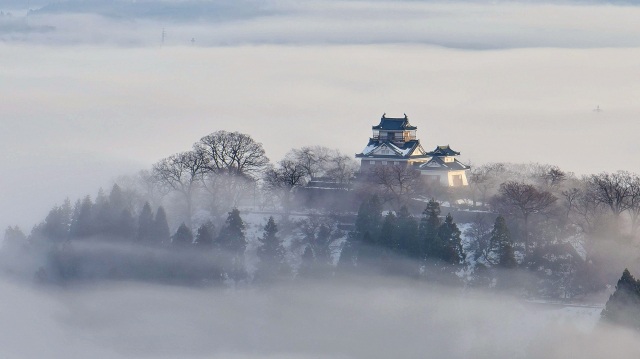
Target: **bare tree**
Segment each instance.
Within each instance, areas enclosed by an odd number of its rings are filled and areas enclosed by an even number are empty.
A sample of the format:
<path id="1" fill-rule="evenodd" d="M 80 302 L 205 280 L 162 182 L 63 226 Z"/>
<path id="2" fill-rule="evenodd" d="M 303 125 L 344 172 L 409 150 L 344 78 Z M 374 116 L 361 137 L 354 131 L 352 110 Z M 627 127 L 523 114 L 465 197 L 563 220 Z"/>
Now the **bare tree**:
<path id="1" fill-rule="evenodd" d="M 294 162 L 305 170 L 309 179 L 325 175 L 327 166 L 332 156 L 332 152 L 338 152 L 322 146 L 306 146 L 298 149 L 293 149 L 286 155 L 286 159 Z"/>
<path id="2" fill-rule="evenodd" d="M 565 190 L 561 192 L 562 198 L 564 199 L 563 203 L 565 208 L 566 208 L 565 213 L 565 219 L 569 219 L 571 213 L 576 207 L 579 199 L 582 193 L 581 189 L 574 187 Z"/>
<path id="3" fill-rule="evenodd" d="M 638 228 L 640 224 L 640 177 L 635 174 L 630 174 L 629 182 L 628 184 L 630 192 L 626 200 L 629 213 L 631 221 L 631 226 L 630 233 L 632 237 L 636 235 Z"/>
<path id="4" fill-rule="evenodd" d="M 588 234 L 594 232 L 599 224 L 601 224 L 606 212 L 608 209 L 595 199 L 590 191 L 584 189 L 579 189 L 579 193 L 574 203 L 573 209 L 577 216 L 576 224 L 580 226 L 584 232 Z"/>
<path id="5" fill-rule="evenodd" d="M 394 200 L 396 205 L 399 209 L 403 205 L 414 195 L 421 190 L 424 183 L 420 177 L 420 172 L 410 166 L 404 165 L 379 165 L 371 169 L 370 174 L 372 181 L 379 186 L 381 193 L 381 197 L 386 201 Z"/>
<path id="6" fill-rule="evenodd" d="M 247 194 L 255 192 L 256 180 L 262 173 L 269 162 L 261 143 L 256 142 L 248 135 L 237 132 L 217 131 L 204 137 L 194 144 L 194 151 L 200 154 L 205 160 L 205 168 L 202 174 L 201 178 L 204 189 L 211 195 L 210 207 L 213 215 L 223 215 L 233 208 L 238 206 L 241 199 L 245 198 Z"/>
<path id="7" fill-rule="evenodd" d="M 555 166 L 547 165 L 539 165 L 538 168 L 539 172 L 537 176 L 539 181 L 544 189 L 544 190 L 552 192 L 559 188 L 563 182 L 567 180 L 568 176 L 566 172 L 562 171 L 559 167 Z"/>
<path id="8" fill-rule="evenodd" d="M 292 149 L 284 158 L 295 163 L 303 168 L 306 173 L 307 180 L 320 177 L 328 177 L 339 183 L 348 183 L 353 177 L 358 168 L 358 164 L 352 157 L 342 153 L 338 150 L 320 146 L 308 146 L 297 149 Z"/>
<path id="9" fill-rule="evenodd" d="M 532 214 L 541 213 L 549 208 L 558 199 L 548 191 L 540 191 L 532 185 L 520 182 L 513 181 L 509 181 L 501 184 L 498 195 L 494 197 L 493 204 L 499 211 L 502 210 L 507 213 L 512 213 L 521 217 L 524 222 L 524 235 L 525 253 L 529 252 L 529 219 Z"/>
<path id="10" fill-rule="evenodd" d="M 596 202 L 600 203 L 608 207 L 611 211 L 616 221 L 616 224 L 619 224 L 620 214 L 629 209 L 630 203 L 629 198 L 632 194 L 633 190 L 631 184 L 633 180 L 633 175 L 625 171 L 619 171 L 615 173 L 608 173 L 604 172 L 599 174 L 591 175 L 588 180 L 588 189 Z"/>
<path id="11" fill-rule="evenodd" d="M 469 181 L 472 194 L 473 206 L 476 207 L 476 192 L 480 192 L 480 200 L 483 207 L 486 205 L 487 199 L 494 190 L 498 188 L 499 183 L 503 182 L 505 179 L 503 175 L 506 172 L 504 164 L 500 163 L 491 163 L 476 167 L 471 169 Z"/>
<path id="12" fill-rule="evenodd" d="M 255 141 L 248 135 L 237 132 L 218 131 L 204 137 L 194 145 L 195 151 L 203 153 L 206 160 L 206 170 L 213 172 L 226 172 L 230 174 L 253 177 L 254 178 L 258 176 L 269 162 L 261 143 Z"/>
<path id="13" fill-rule="evenodd" d="M 327 165 L 326 172 L 326 176 L 339 183 L 343 184 L 351 182 L 356 172 L 358 171 L 359 167 L 358 163 L 350 156 L 337 152 L 329 158 Z"/>
<path id="14" fill-rule="evenodd" d="M 280 195 L 282 206 L 286 214 L 289 214 L 291 207 L 291 196 L 295 188 L 304 185 L 307 173 L 303 166 L 293 161 L 286 159 L 280 161 L 276 167 L 269 168 L 265 173 L 264 178 L 265 186 L 270 190 Z"/>
<path id="15" fill-rule="evenodd" d="M 206 170 L 207 160 L 201 153 L 194 151 L 188 151 L 173 155 L 161 160 L 153 165 L 153 174 L 158 182 L 179 193 L 183 196 L 186 204 L 186 218 L 188 226 L 191 227 L 192 210 L 194 193 L 199 186 L 202 173 Z"/>

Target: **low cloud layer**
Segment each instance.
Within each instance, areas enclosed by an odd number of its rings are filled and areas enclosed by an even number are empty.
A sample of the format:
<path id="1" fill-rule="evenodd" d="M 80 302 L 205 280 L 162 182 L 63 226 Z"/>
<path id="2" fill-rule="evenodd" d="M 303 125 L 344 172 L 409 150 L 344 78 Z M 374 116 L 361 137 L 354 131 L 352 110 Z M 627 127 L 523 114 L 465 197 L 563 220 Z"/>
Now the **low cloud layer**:
<path id="1" fill-rule="evenodd" d="M 222 46 L 252 44 L 289 44 L 293 45 L 326 44 L 386 44 L 407 43 L 433 45 L 465 49 L 487 49 L 537 47 L 561 47 L 578 48 L 639 46 L 640 41 L 636 35 L 640 29 L 637 19 L 640 14 L 640 8 L 629 3 L 613 6 L 608 3 L 584 2 L 543 3 L 471 1 L 467 2 L 397 1 L 245 1 L 232 3 L 216 1 L 146 2 L 124 2 L 80 1 L 58 2 L 42 6 L 34 6 L 28 16 L 22 17 L 19 26 L 1 26 L 8 19 L 0 20 L 0 38 L 6 41 L 45 44 L 90 44 L 132 46 L 159 46 L 162 41 L 162 29 L 165 28 L 165 45 L 187 45 L 202 46 Z"/>
<path id="2" fill-rule="evenodd" d="M 528 304 L 506 297 L 458 291 L 383 278 L 362 279 L 329 286 L 320 283 L 253 290 L 210 290 L 131 284 L 117 284 L 61 290 L 29 288 L 2 281 L 1 288 L 6 295 L 0 317 L 5 325 L 0 340 L 0 351 L 6 357 L 128 358 L 159 357 L 206 358 L 469 358 L 601 358 L 605 356 L 620 358 L 636 358 L 640 351 L 637 334 L 620 329 L 594 327 L 598 309 L 571 310 Z"/>

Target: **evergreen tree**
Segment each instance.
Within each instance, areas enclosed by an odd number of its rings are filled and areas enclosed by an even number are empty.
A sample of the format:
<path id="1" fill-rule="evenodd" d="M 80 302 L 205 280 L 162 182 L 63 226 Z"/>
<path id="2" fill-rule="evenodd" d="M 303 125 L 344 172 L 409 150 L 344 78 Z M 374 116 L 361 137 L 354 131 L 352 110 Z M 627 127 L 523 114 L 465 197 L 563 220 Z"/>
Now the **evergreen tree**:
<path id="1" fill-rule="evenodd" d="M 601 315 L 602 320 L 610 323 L 622 325 L 640 330 L 640 282 L 633 277 L 626 268 L 616 286 L 616 290 L 610 297 Z"/>
<path id="2" fill-rule="evenodd" d="M 245 237 L 245 225 L 240 216 L 240 213 L 238 209 L 233 209 L 228 215 L 224 226 L 221 230 L 219 237 L 220 237 L 220 243 L 223 249 L 229 252 L 230 254 L 235 255 L 243 254 L 247 244 Z"/>
<path id="3" fill-rule="evenodd" d="M 343 247 L 339 258 L 337 270 L 343 272 L 352 270 L 358 265 L 358 261 L 362 266 L 366 261 L 370 261 L 374 263 L 379 259 L 381 252 L 377 242 L 381 239 L 380 231 L 382 223 L 382 205 L 378 197 L 374 195 L 360 205 L 356 219 L 355 230 L 349 234 L 349 237 Z"/>
<path id="4" fill-rule="evenodd" d="M 170 232 L 166 214 L 164 209 L 161 205 L 157 210 L 155 217 L 153 221 L 152 229 L 152 242 L 156 245 L 160 246 L 169 243 L 170 237 Z M 211 235 L 213 235 L 213 226 L 211 226 L 210 230 Z"/>
<path id="5" fill-rule="evenodd" d="M 404 205 L 398 212 L 397 219 L 397 249 L 398 253 L 414 258 L 420 258 L 420 247 L 418 239 L 418 225 L 416 221 Z"/>
<path id="6" fill-rule="evenodd" d="M 440 226 L 440 206 L 438 202 L 432 199 L 427 204 L 427 206 L 423 212 L 419 227 L 420 249 L 420 256 L 423 258 L 435 257 L 436 258 L 441 255 L 437 253 L 441 245 L 441 241 L 438 235 L 438 230 Z"/>
<path id="7" fill-rule="evenodd" d="M 115 228 L 117 220 L 119 216 L 113 213 L 111 206 L 102 188 L 100 188 L 91 212 L 91 223 L 93 235 L 111 236 L 115 234 Z"/>
<path id="8" fill-rule="evenodd" d="M 437 250 L 440 259 L 449 264 L 455 265 L 460 264 L 464 261 L 465 256 L 461 242 L 461 232 L 453 221 L 452 215 L 448 214 L 438 230 L 438 236 L 440 240 L 440 244 L 442 247 Z"/>
<path id="9" fill-rule="evenodd" d="M 135 238 L 136 232 L 136 223 L 131 212 L 127 209 L 123 209 L 120 214 L 116 226 L 113 230 L 115 234 L 125 241 L 131 241 Z"/>
<path id="10" fill-rule="evenodd" d="M 360 205 L 357 216 L 355 226 L 355 230 L 357 234 L 357 239 L 362 239 L 365 233 L 369 232 L 372 238 L 376 238 L 378 235 L 382 221 L 382 204 L 377 196 L 372 196 L 369 200 L 365 201 Z"/>
<path id="11" fill-rule="evenodd" d="M 122 212 L 127 206 L 127 201 L 123 192 L 121 188 L 116 184 L 114 184 L 109 195 L 108 200 L 110 204 L 113 211 L 117 214 Z"/>
<path id="12" fill-rule="evenodd" d="M 280 239 L 277 236 L 278 229 L 273 217 L 270 217 L 265 227 L 263 236 L 258 239 L 261 244 L 257 251 L 257 254 L 261 261 L 266 262 L 283 264 L 285 257 L 285 250 Z"/>
<path id="13" fill-rule="evenodd" d="M 278 229 L 273 217 L 270 217 L 264 228 L 264 233 L 262 237 L 258 238 L 259 242 L 261 243 L 257 250 L 257 254 L 260 260 L 260 262 L 257 276 L 263 280 L 269 280 L 279 275 L 284 274 L 286 270 L 285 251 L 281 240 L 277 235 Z"/>
<path id="14" fill-rule="evenodd" d="M 114 184 L 108 198 L 108 206 L 104 209 L 109 213 L 105 213 L 103 220 L 107 221 L 105 230 L 105 234 L 118 236 L 124 239 L 132 239 L 136 233 L 135 221 L 132 216 L 131 212 L 127 206 L 125 197 L 122 191 L 118 185 Z M 132 221 L 133 223 L 133 233 L 132 235 L 130 226 Z"/>
<path id="15" fill-rule="evenodd" d="M 57 206 L 51 209 L 41 226 L 39 228 L 41 236 L 48 240 L 58 243 L 64 242 L 65 240 L 69 238 L 71 218 L 71 211 L 68 199 L 63 206 Z"/>
<path id="16" fill-rule="evenodd" d="M 512 239 L 504 217 L 498 216 L 495 221 L 494 226 L 491 232 L 490 245 L 490 257 L 499 267 L 506 268 L 515 268 L 517 265 L 514 252 Z"/>
<path id="17" fill-rule="evenodd" d="M 172 237 L 172 245 L 177 248 L 188 248 L 193 242 L 193 235 L 191 230 L 187 227 L 185 223 L 182 223 L 179 227 L 176 232 Z"/>
<path id="18" fill-rule="evenodd" d="M 380 245 L 392 251 L 398 251 L 400 246 L 399 242 L 398 233 L 398 221 L 396 216 L 393 212 L 389 212 L 385 215 L 379 234 L 379 236 L 376 241 L 369 241 L 364 243 L 372 246 L 375 245 Z"/>
<path id="19" fill-rule="evenodd" d="M 239 280 L 246 276 L 244 265 L 244 253 L 247 243 L 245 236 L 245 226 L 242 220 L 238 209 L 233 209 L 228 215 L 225 224 L 221 230 L 218 239 L 225 258 L 224 270 L 233 280 Z"/>
<path id="20" fill-rule="evenodd" d="M 25 235 L 22 231 L 17 225 L 13 227 L 9 226 L 5 231 L 4 235 L 4 239 L 0 248 L 2 252 L 14 253 L 18 249 L 22 247 L 27 245 L 27 239 Z"/>
<path id="21" fill-rule="evenodd" d="M 213 247 L 213 237 L 214 227 L 213 222 L 209 221 L 203 224 L 198 228 L 195 240 L 195 245 L 205 251 L 211 251 Z"/>
<path id="22" fill-rule="evenodd" d="M 150 204 L 146 201 L 138 217 L 138 222 L 137 241 L 142 244 L 152 244 L 154 241 L 154 224 L 153 215 Z"/>
<path id="23" fill-rule="evenodd" d="M 72 221 L 71 226 L 70 232 L 72 237 L 77 238 L 85 238 L 90 236 L 94 234 L 93 216 L 92 214 L 93 206 L 94 206 L 90 196 L 86 196 L 82 201 L 77 203 L 74 212 L 74 217 Z"/>

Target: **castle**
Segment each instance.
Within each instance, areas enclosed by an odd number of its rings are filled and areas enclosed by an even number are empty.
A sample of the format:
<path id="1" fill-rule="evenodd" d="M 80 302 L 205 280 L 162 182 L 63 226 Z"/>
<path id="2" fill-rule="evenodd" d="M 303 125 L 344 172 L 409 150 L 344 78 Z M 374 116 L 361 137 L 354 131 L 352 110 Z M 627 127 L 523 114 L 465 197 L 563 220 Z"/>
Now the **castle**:
<path id="1" fill-rule="evenodd" d="M 462 163 L 456 158 L 461 153 L 451 149 L 449 145 L 436 147 L 433 151 L 428 152 L 424 150 L 416 136 L 417 127 L 410 124 L 406 114 L 401 118 L 389 118 L 384 113 L 378 126 L 372 126 L 373 134 L 364 150 L 356 155 L 356 159 L 360 159 L 361 171 L 368 171 L 375 166 L 386 165 L 411 166 L 420 172 L 421 176 L 428 182 L 437 183 L 444 186 L 457 187 L 468 185 L 467 173 L 471 167 Z"/>

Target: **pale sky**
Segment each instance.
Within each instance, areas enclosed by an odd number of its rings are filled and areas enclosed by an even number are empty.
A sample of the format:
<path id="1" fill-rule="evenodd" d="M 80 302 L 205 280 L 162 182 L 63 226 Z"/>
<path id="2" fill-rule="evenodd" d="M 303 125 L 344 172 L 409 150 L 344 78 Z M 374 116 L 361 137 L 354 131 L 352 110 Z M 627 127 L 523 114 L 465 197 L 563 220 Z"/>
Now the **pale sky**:
<path id="1" fill-rule="evenodd" d="M 276 161 L 291 148 L 315 144 L 338 148 L 352 155 L 361 151 L 383 112 L 392 117 L 407 113 L 426 149 L 448 143 L 472 164 L 499 161 L 550 163 L 581 174 L 622 169 L 640 172 L 638 135 L 640 112 L 640 7 L 581 5 L 492 4 L 362 1 L 272 2 L 269 15 L 232 17 L 226 21 L 172 21 L 145 18 L 117 19 L 91 14 L 38 14 L 22 20 L 33 30 L 8 30 L 0 25 L 0 121 L 1 177 L 0 190 L 0 225 L 19 224 L 27 231 L 55 204 L 70 196 L 72 200 L 109 186 L 112 178 L 146 168 L 158 159 L 189 148 L 197 139 L 216 130 L 243 131 L 263 143 L 269 157 Z M 163 26 L 166 32 L 165 47 L 159 47 Z M 593 112 L 597 105 L 605 111 Z"/>

